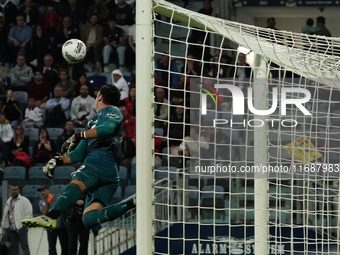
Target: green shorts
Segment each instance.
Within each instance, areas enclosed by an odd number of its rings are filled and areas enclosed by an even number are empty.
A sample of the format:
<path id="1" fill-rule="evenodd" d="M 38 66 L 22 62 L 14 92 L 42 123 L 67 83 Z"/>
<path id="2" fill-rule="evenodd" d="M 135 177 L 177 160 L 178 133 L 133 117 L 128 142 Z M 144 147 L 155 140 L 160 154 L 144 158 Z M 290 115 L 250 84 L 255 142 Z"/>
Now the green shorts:
<path id="1" fill-rule="evenodd" d="M 118 167 L 111 152 L 110 151 L 98 149 L 90 153 L 86 158 L 84 162 L 77 170 L 72 180 L 78 180 L 84 183 L 87 188 L 88 197 L 87 197 L 85 206 L 86 207 L 94 201 L 98 202 L 105 207 L 109 204 L 119 184 L 119 180 Z"/>

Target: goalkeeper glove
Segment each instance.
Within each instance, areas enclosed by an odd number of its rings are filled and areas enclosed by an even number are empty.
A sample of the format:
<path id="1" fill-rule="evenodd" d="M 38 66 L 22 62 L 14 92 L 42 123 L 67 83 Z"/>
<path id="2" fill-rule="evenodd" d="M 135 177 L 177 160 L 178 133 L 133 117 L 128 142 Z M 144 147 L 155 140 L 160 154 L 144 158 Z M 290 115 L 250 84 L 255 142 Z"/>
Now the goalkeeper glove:
<path id="1" fill-rule="evenodd" d="M 76 142 L 74 141 L 72 136 L 65 142 L 64 143 L 61 148 L 61 155 L 64 156 L 69 156 L 69 154 L 76 146 Z"/>
<path id="2" fill-rule="evenodd" d="M 44 172 L 45 176 L 51 179 L 52 177 L 53 179 L 54 171 L 57 165 L 58 166 L 63 165 L 63 161 L 62 157 L 57 156 L 57 157 L 50 159 L 46 165 L 44 167 Z"/>

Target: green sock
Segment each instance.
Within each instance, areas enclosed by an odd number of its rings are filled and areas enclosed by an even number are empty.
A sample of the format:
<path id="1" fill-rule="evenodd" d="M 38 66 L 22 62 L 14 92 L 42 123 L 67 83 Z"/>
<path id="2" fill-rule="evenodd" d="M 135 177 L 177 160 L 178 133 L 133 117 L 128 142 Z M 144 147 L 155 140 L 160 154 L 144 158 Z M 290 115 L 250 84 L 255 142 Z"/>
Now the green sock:
<path id="1" fill-rule="evenodd" d="M 123 202 L 118 204 L 114 204 L 106 207 L 98 211 L 94 210 L 88 212 L 83 215 L 83 222 L 85 226 L 85 227 L 90 228 L 97 226 L 108 221 L 111 221 L 121 216 L 127 212 L 130 208 L 129 201 L 127 202 Z"/>
<path id="2" fill-rule="evenodd" d="M 47 215 L 48 216 L 54 219 L 58 218 L 58 217 L 68 209 L 74 206 L 81 194 L 81 191 L 79 186 L 75 184 L 71 183 L 65 188 L 64 192 L 59 196 L 52 209 Z"/>

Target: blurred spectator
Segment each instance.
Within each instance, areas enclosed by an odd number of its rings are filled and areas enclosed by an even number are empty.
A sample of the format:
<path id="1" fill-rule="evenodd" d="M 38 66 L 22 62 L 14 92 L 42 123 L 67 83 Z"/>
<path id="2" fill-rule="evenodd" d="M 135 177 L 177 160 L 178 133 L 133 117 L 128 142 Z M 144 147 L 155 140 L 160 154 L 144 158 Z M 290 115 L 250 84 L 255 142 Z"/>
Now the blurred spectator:
<path id="1" fill-rule="evenodd" d="M 32 4 L 32 0 L 25 0 L 23 5 L 19 8 L 19 14 L 23 16 L 25 19 L 25 21 L 26 25 L 30 26 L 33 28 L 35 28 L 36 24 L 37 26 L 39 22 L 39 12 L 38 8 L 34 5 Z"/>
<path id="2" fill-rule="evenodd" d="M 7 143 L 7 144 L 12 151 L 14 153 L 19 152 L 23 152 L 29 155 L 29 146 L 30 142 L 29 137 L 25 135 L 23 126 L 19 125 L 17 125 L 14 129 L 14 135 L 10 142 Z"/>
<path id="3" fill-rule="evenodd" d="M 118 4 L 118 0 L 106 0 L 106 4 L 112 7 Z M 129 0 L 125 2 L 127 3 L 127 4 L 131 6 L 134 6 L 136 2 L 136 0 Z"/>
<path id="4" fill-rule="evenodd" d="M 317 16 L 317 27 L 313 29 L 313 34 L 323 36 L 331 37 L 331 33 L 330 32 L 325 26 L 325 18 L 323 16 L 319 16 L 318 18 Z"/>
<path id="5" fill-rule="evenodd" d="M 61 148 L 64 143 L 65 142 L 66 142 L 68 138 L 69 138 L 75 133 L 74 130 L 74 125 L 72 121 L 68 121 L 65 123 L 64 132 L 59 136 L 58 136 L 56 144 L 58 154 L 59 153 L 61 153 Z"/>
<path id="6" fill-rule="evenodd" d="M 130 87 L 129 94 L 129 96 L 120 102 L 120 106 L 124 106 L 126 107 L 128 112 L 128 116 L 136 116 L 136 88 L 134 87 Z"/>
<path id="7" fill-rule="evenodd" d="M 41 25 L 37 25 L 35 29 L 35 33 L 33 33 L 32 46 L 32 51 L 31 56 L 32 62 L 31 60 L 30 64 L 35 67 L 44 65 L 44 57 L 48 51 L 50 46 L 50 39 L 46 33 L 43 30 Z"/>
<path id="8" fill-rule="evenodd" d="M 16 18 L 18 14 L 17 8 L 11 1 L 5 0 L 0 0 L 0 11 L 3 15 L 4 18 L 4 22 L 5 26 L 10 27 L 14 26 L 15 24 Z"/>
<path id="9" fill-rule="evenodd" d="M 99 23 L 102 25 L 104 25 L 107 21 L 110 12 L 106 5 L 104 4 L 104 0 L 94 0 L 94 5 L 90 6 L 90 7 L 87 11 L 87 17 L 90 18 L 93 14 L 97 15 L 98 19 L 98 23 Z"/>
<path id="10" fill-rule="evenodd" d="M 0 137 L 0 170 L 3 169 L 8 166 L 13 165 L 13 161 L 15 163 L 19 162 L 19 164 L 15 164 L 20 166 L 25 165 L 21 162 L 17 161 L 15 161 L 16 158 L 12 151 L 7 144 L 7 143 L 5 144 L 3 140 Z"/>
<path id="11" fill-rule="evenodd" d="M 47 7 L 46 13 L 44 14 L 42 22 L 43 28 L 47 33 L 49 36 L 54 38 L 55 34 L 57 29 L 60 24 L 60 17 L 58 13 L 55 10 L 54 6 L 51 4 L 50 3 Z"/>
<path id="12" fill-rule="evenodd" d="M 45 121 L 46 127 L 63 127 L 65 122 L 68 117 L 68 111 L 70 104 L 70 100 L 66 98 L 62 97 L 62 91 L 63 91 L 61 86 L 56 86 L 54 89 L 54 95 L 55 97 L 50 99 L 46 102 L 46 106 L 47 114 Z"/>
<path id="13" fill-rule="evenodd" d="M 64 60 L 64 64 L 61 65 L 61 69 L 63 69 L 67 70 L 69 77 L 73 84 L 77 84 L 77 82 L 80 76 L 84 71 L 84 69 L 82 63 L 74 64 L 69 63 L 65 61 Z"/>
<path id="14" fill-rule="evenodd" d="M 19 14 L 16 18 L 17 24 L 16 26 L 11 27 L 8 37 L 8 44 L 10 52 L 13 55 L 18 54 L 26 56 L 27 51 L 30 49 L 30 44 L 32 37 L 32 30 L 30 26 L 25 25 L 25 21 L 23 16 Z"/>
<path id="15" fill-rule="evenodd" d="M 80 2 L 83 4 L 79 4 L 78 5 L 77 0 L 68 0 L 68 5 L 65 9 L 65 15 L 71 18 L 71 19 L 76 27 L 79 29 L 81 25 L 83 25 L 86 21 L 86 15 L 83 3 L 83 1 Z"/>
<path id="16" fill-rule="evenodd" d="M 131 169 L 131 163 L 134 156 L 135 158 L 136 152 L 136 147 L 135 147 L 133 142 L 131 139 L 127 137 L 127 133 L 125 129 L 123 129 L 121 134 L 122 136 L 121 146 L 122 150 L 122 156 L 120 166 L 124 166 L 128 169 Z"/>
<path id="17" fill-rule="evenodd" d="M 154 143 L 155 159 L 155 168 L 157 168 L 161 166 L 162 166 L 162 160 L 159 155 L 162 151 L 162 140 L 160 136 L 159 138 L 159 136 L 155 134 L 154 139 Z"/>
<path id="18" fill-rule="evenodd" d="M 0 80 L 0 109 L 2 109 L 3 105 L 4 101 L 5 103 L 6 95 L 5 86 L 4 82 Z"/>
<path id="19" fill-rule="evenodd" d="M 172 87 L 176 85 L 178 81 L 179 77 L 177 66 L 173 64 L 169 57 L 168 52 L 165 52 L 162 57 L 162 62 L 155 68 L 157 69 L 161 69 L 156 71 L 158 76 L 162 79 L 162 85 L 168 87 Z M 170 81 L 169 79 L 169 74 L 170 75 Z"/>
<path id="20" fill-rule="evenodd" d="M 221 131 L 221 129 L 213 129 L 214 132 L 211 135 L 210 141 L 211 141 L 215 144 L 214 146 L 216 150 L 215 154 L 215 158 L 218 160 L 229 160 L 230 158 L 230 140 L 229 136 L 228 136 Z M 236 149 L 235 152 L 236 154 Z"/>
<path id="21" fill-rule="evenodd" d="M 210 33 L 209 33 L 205 31 L 194 29 L 192 29 L 192 31 L 189 42 L 199 45 L 191 45 L 189 49 L 189 51 L 193 55 L 195 59 L 202 59 L 202 55 L 204 54 L 203 58 L 205 62 L 210 62 L 210 52 L 209 54 L 210 48 L 208 47 L 202 47 L 205 46 L 210 46 Z M 213 11 L 212 5 L 211 4 L 211 0 L 204 0 L 203 3 L 203 8 L 199 10 L 199 13 L 203 13 L 202 14 L 211 16 Z M 207 63 L 206 66 L 210 65 Z"/>
<path id="22" fill-rule="evenodd" d="M 88 253 L 88 246 L 90 230 L 84 226 L 82 219 L 83 214 L 85 205 L 86 194 L 82 194 L 73 207 L 66 211 L 65 215 L 67 220 L 68 242 L 69 240 L 68 246 L 69 248 L 68 255 L 78 255 L 76 254 L 87 255 Z M 78 240 L 79 238 L 79 250 L 77 254 Z"/>
<path id="23" fill-rule="evenodd" d="M 20 124 L 20 122 L 21 114 L 22 114 L 20 105 L 18 101 L 14 100 L 14 95 L 12 90 L 8 90 L 6 94 L 6 101 L 4 105 L 3 106 L 2 111 L 7 117 L 8 115 L 7 119 L 12 127 L 13 128 L 19 124 Z"/>
<path id="24" fill-rule="evenodd" d="M 122 73 L 119 69 L 117 69 L 112 72 L 112 79 L 113 85 L 115 85 L 120 91 L 120 100 L 122 100 L 128 97 L 129 89 L 128 85 Z"/>
<path id="25" fill-rule="evenodd" d="M 36 79 L 29 85 L 29 89 L 28 91 L 29 95 L 34 97 L 36 105 L 40 108 L 44 110 L 46 106 L 46 101 L 48 100 L 49 96 L 49 85 L 48 83 L 44 81 L 44 77 L 42 72 L 40 70 L 36 70 L 34 78 Z"/>
<path id="26" fill-rule="evenodd" d="M 80 89 L 80 95 L 77 97 L 73 99 L 70 110 L 70 115 L 71 119 L 76 127 L 85 127 L 85 126 L 89 120 L 90 120 L 97 115 L 96 114 L 93 109 L 95 103 L 95 99 L 89 95 L 89 87 L 86 85 L 82 85 Z"/>
<path id="27" fill-rule="evenodd" d="M 267 20 L 267 27 L 265 28 L 269 28 L 272 29 L 277 30 L 276 26 L 275 28 L 276 22 L 274 17 L 269 17 Z"/>
<path id="28" fill-rule="evenodd" d="M 313 33 L 313 26 L 314 22 L 312 18 L 308 18 L 306 21 L 306 26 L 302 27 L 302 33 L 310 35 L 314 34 Z"/>
<path id="29" fill-rule="evenodd" d="M 126 38 L 128 34 L 128 32 L 129 26 L 133 24 L 133 11 L 131 7 L 127 4 L 125 0 L 118 0 L 117 3 L 116 8 L 115 8 L 111 11 L 115 12 L 110 15 L 112 16 L 113 14 L 115 18 L 117 23 L 117 26 L 123 29 L 124 33 L 124 38 Z"/>
<path id="30" fill-rule="evenodd" d="M 104 72 L 110 72 L 109 68 L 108 67 L 111 53 L 117 53 L 118 56 L 119 68 L 122 69 L 124 65 L 125 61 L 125 51 L 126 49 L 124 39 L 124 33 L 122 29 L 118 27 L 116 27 L 116 20 L 113 18 L 109 18 L 108 22 L 108 26 L 103 30 L 103 40 L 105 45 L 103 49 Z"/>
<path id="31" fill-rule="evenodd" d="M 163 88 L 157 88 L 155 92 L 155 105 L 154 109 L 155 127 L 158 128 L 164 128 L 164 125 L 166 124 L 165 120 L 166 122 L 168 119 L 168 101 L 165 97 L 165 93 Z M 160 120 L 162 121 L 157 121 Z"/>
<path id="32" fill-rule="evenodd" d="M 242 53 L 239 53 L 238 56 L 238 60 L 236 65 L 236 69 L 233 65 L 231 68 L 230 73 L 230 77 L 234 77 L 238 78 L 239 81 L 243 81 L 250 78 L 251 74 L 251 70 L 252 71 L 250 66 L 247 62 L 246 64 L 246 55 Z"/>
<path id="33" fill-rule="evenodd" d="M 13 133 L 12 128 L 4 113 L 0 113 L 0 136 L 1 140 L 5 143 L 10 141 L 13 137 Z"/>
<path id="34" fill-rule="evenodd" d="M 9 31 L 9 28 L 4 24 L 3 13 L 0 12 L 0 54 L 2 61 L 4 60 L 6 55 L 7 55 L 6 49 L 7 43 L 7 39 Z"/>
<path id="35" fill-rule="evenodd" d="M 63 61 L 62 52 L 62 47 L 65 42 L 70 39 L 77 38 L 78 38 L 78 33 L 77 29 L 72 23 L 72 22 L 71 18 L 66 16 L 67 17 L 63 17 L 61 26 L 58 27 L 55 34 L 52 50 L 52 54 L 57 62 L 61 62 Z"/>
<path id="36" fill-rule="evenodd" d="M 129 25 L 128 34 L 128 40 L 127 38 L 128 45 L 126 49 L 126 55 L 125 62 L 127 67 L 130 68 L 134 69 L 136 64 L 135 61 L 136 63 L 136 33 L 135 16 L 133 20 L 134 22 L 130 27 Z"/>
<path id="37" fill-rule="evenodd" d="M 26 128 L 40 128 L 42 125 L 43 127 L 43 112 L 37 105 L 36 107 L 36 102 L 33 96 L 30 96 L 28 99 L 28 106 L 25 111 L 25 117 L 21 124 Z"/>
<path id="38" fill-rule="evenodd" d="M 59 74 L 60 82 L 58 82 L 56 86 L 61 86 L 63 91 L 62 93 L 62 97 L 66 98 L 71 99 L 73 95 L 73 89 L 74 85 L 69 79 L 68 73 L 66 69 L 60 69 Z"/>
<path id="39" fill-rule="evenodd" d="M 4 208 L 2 222 L 2 228 L 5 229 L 7 235 L 12 248 L 11 247 L 12 253 L 10 254 L 16 255 L 20 255 L 19 246 L 19 241 L 23 251 L 23 255 L 29 255 L 30 253 L 28 241 L 28 228 L 21 224 L 21 220 L 29 218 L 33 216 L 33 210 L 32 205 L 28 199 L 20 195 L 20 190 L 17 185 L 13 184 L 10 188 L 11 197 L 7 200 Z"/>
<path id="40" fill-rule="evenodd" d="M 324 139 L 318 137 L 318 130 L 317 130 L 316 126 L 312 126 L 312 127 L 310 135 L 310 141 L 316 148 L 316 150 L 319 149 L 323 148 L 327 148 L 327 146 Z M 321 131 L 319 129 L 319 135 Z"/>
<path id="41" fill-rule="evenodd" d="M 59 81 L 59 75 L 58 70 L 55 64 L 54 65 L 54 60 L 51 54 L 46 54 L 44 58 L 44 65 L 42 68 L 38 68 L 43 70 L 44 77 L 44 81 L 45 81 L 49 84 L 50 88 L 50 91 L 53 91 L 53 89 L 55 86 Z"/>
<path id="42" fill-rule="evenodd" d="M 17 64 L 17 65 L 12 68 L 11 71 L 11 85 L 12 90 L 17 91 L 28 91 L 28 86 L 31 81 L 32 81 L 33 77 L 33 73 L 32 68 L 26 65 L 26 60 L 25 56 L 21 55 L 18 55 L 16 60 Z"/>
<path id="43" fill-rule="evenodd" d="M 208 150 L 209 148 L 209 144 L 205 141 L 203 137 L 199 135 L 198 128 L 196 127 L 191 127 L 190 130 L 190 136 L 186 136 L 183 141 L 179 146 L 179 151 L 183 151 L 183 155 L 186 156 L 194 157 L 198 158 L 200 154 L 200 149 L 203 149 Z"/>
<path id="44" fill-rule="evenodd" d="M 55 155 L 56 151 L 56 149 L 54 141 L 50 139 L 48 132 L 43 126 L 39 130 L 39 140 L 35 145 L 33 149 L 33 165 L 40 164 L 45 164 Z"/>
<path id="45" fill-rule="evenodd" d="M 200 9 L 199 12 L 200 13 L 202 14 L 211 16 L 213 12 L 212 3 L 211 5 L 211 0 L 204 0 L 203 3 L 203 8 Z"/>
<path id="46" fill-rule="evenodd" d="M 128 116 L 128 112 L 125 106 L 120 106 L 119 108 L 122 114 L 123 118 L 123 126 L 126 131 L 127 137 L 131 139 L 135 146 L 136 140 L 136 122 L 135 117 L 131 116 Z"/>
<path id="47" fill-rule="evenodd" d="M 3 59 L 0 58 L 0 81 L 5 81 L 5 80 L 7 76 L 7 68 L 2 64 L 4 64 Z"/>
<path id="48" fill-rule="evenodd" d="M 182 106 L 177 106 L 175 112 L 175 113 L 170 116 L 170 124 L 168 136 L 170 140 L 169 142 L 169 146 L 179 146 L 182 141 L 184 137 L 189 135 L 189 126 L 184 124 L 189 123 L 189 119 L 187 113 L 185 119 L 184 116 L 184 107 Z M 185 129 L 184 130 L 184 125 L 185 125 Z"/>
<path id="49" fill-rule="evenodd" d="M 49 255 L 57 255 L 56 245 L 57 241 L 57 238 L 59 238 L 61 249 L 61 255 L 68 255 L 68 237 L 67 232 L 65 215 L 63 213 L 62 216 L 58 218 L 57 223 L 57 228 L 51 231 L 47 231 L 47 236 L 49 249 Z M 58 198 L 61 194 L 50 194 L 48 186 L 44 185 L 38 188 L 42 198 L 39 202 L 40 213 L 45 215 L 51 209 Z"/>
<path id="50" fill-rule="evenodd" d="M 80 95 L 80 89 L 82 85 L 87 85 L 89 88 L 89 95 L 93 97 L 95 97 L 93 86 L 90 85 L 87 79 L 87 75 L 84 73 L 80 75 L 76 86 L 74 88 L 74 97 L 76 97 Z"/>
<path id="51" fill-rule="evenodd" d="M 192 60 L 194 59 L 194 56 L 192 54 L 188 54 L 186 58 L 186 69 L 184 66 L 182 67 L 180 72 L 188 75 L 192 75 L 196 76 L 201 74 L 200 66 L 198 65 L 196 61 Z"/>
<path id="52" fill-rule="evenodd" d="M 35 28 L 32 37 L 32 50 L 29 55 L 30 55 L 30 60 L 32 60 L 30 64 L 35 67 L 39 66 L 39 67 L 43 66 L 44 61 L 44 57 L 49 50 L 50 44 L 50 39 L 48 35 L 43 31 L 42 26 L 38 24 Z"/>
<path id="53" fill-rule="evenodd" d="M 227 76 L 227 72 L 226 71 L 225 66 L 223 66 L 220 62 L 220 54 L 214 54 L 213 59 L 214 64 L 211 65 L 208 73 L 210 77 L 215 78 L 225 78 Z"/>
<path id="54" fill-rule="evenodd" d="M 159 77 L 157 72 L 155 70 L 154 72 L 154 81 L 155 85 L 159 85 L 163 86 L 162 83 L 163 85 L 163 81 L 161 77 Z"/>
<path id="55" fill-rule="evenodd" d="M 95 68 L 94 72 L 96 73 L 100 73 L 101 69 L 101 48 L 103 31 L 103 27 L 98 24 L 98 17 L 95 13 L 90 16 L 89 22 L 82 26 L 81 29 L 81 34 L 80 39 L 86 44 L 87 56 L 89 58 L 92 54 L 92 58 L 95 62 Z"/>

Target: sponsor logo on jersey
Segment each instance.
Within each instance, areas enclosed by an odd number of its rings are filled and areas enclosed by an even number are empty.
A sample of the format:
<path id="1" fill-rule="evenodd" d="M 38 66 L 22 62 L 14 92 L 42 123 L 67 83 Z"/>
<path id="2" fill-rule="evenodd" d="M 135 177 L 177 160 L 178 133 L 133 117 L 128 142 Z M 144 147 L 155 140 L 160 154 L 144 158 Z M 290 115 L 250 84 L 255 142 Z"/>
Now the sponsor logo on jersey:
<path id="1" fill-rule="evenodd" d="M 110 114 L 109 112 L 106 116 L 109 118 L 119 118 L 118 114 L 110 112 Z"/>

